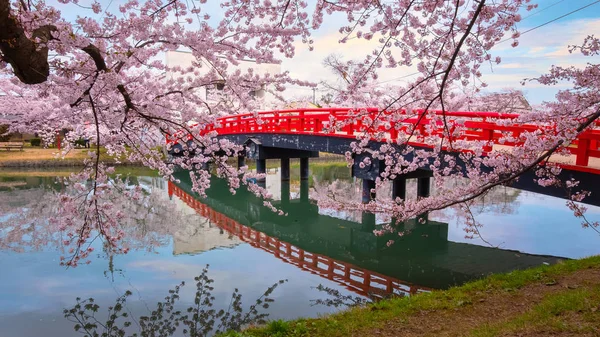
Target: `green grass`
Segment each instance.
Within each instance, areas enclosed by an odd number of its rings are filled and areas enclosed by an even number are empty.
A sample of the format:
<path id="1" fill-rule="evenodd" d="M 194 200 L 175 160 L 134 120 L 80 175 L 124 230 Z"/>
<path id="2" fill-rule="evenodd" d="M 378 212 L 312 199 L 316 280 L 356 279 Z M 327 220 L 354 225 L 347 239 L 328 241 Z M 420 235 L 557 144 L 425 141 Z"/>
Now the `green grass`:
<path id="1" fill-rule="evenodd" d="M 310 167 L 311 169 L 321 167 L 342 167 L 347 168 L 347 164 L 343 159 L 341 160 L 334 158 L 313 158 L 309 159 Z M 266 161 L 266 165 L 267 169 L 278 168 L 280 167 L 280 160 L 276 159 L 270 159 Z M 298 159 L 290 159 L 290 168 L 300 168 L 300 163 Z M 254 160 L 247 160 L 246 165 L 251 169 L 255 169 L 256 165 Z M 233 159 L 231 159 L 231 163 L 234 163 Z"/>
<path id="2" fill-rule="evenodd" d="M 88 152 L 95 151 L 95 148 L 85 149 L 78 148 L 70 150 L 64 157 L 57 157 L 58 148 L 25 147 L 23 151 L 0 151 L 0 166 L 12 167 L 27 166 L 32 164 L 44 164 L 50 166 L 56 165 L 69 166 L 82 166 L 84 159 L 89 158 Z M 126 154 L 118 158 L 110 156 L 105 147 L 100 147 L 100 157 L 103 162 L 111 164 L 118 162 L 127 163 Z"/>
<path id="3" fill-rule="evenodd" d="M 598 306 L 600 302 L 600 287 L 596 286 L 591 289 L 583 289 L 566 290 L 546 296 L 541 303 L 537 304 L 529 311 L 507 322 L 500 322 L 495 324 L 483 326 L 473 330 L 470 335 L 472 337 L 491 337 L 508 334 L 516 334 L 520 332 L 535 330 L 542 330 L 556 332 L 581 333 L 598 331 L 600 314 Z M 566 314 L 568 313 L 579 313 L 583 321 L 576 324 L 570 323 Z"/>
<path id="4" fill-rule="evenodd" d="M 289 321 L 284 334 L 278 337 L 311 336 L 337 336 L 360 335 L 362 331 L 383 326 L 388 320 L 398 320 L 420 311 L 452 309 L 470 305 L 492 293 L 503 292 L 513 292 L 527 285 L 534 283 L 552 283 L 556 277 L 589 268 L 600 268 L 600 255 L 579 260 L 572 260 L 549 266 L 542 266 L 530 269 L 502 274 L 498 274 L 443 291 L 435 291 L 407 297 L 384 300 L 366 307 L 354 308 L 321 318 L 313 319 L 301 319 Z M 268 324 L 266 327 L 255 327 L 245 330 L 243 335 L 258 337 L 271 336 Z M 558 300 L 549 303 L 557 304 Z M 578 294 L 579 298 L 585 294 Z M 556 305 L 557 310 L 562 307 Z M 224 335 L 229 337 L 235 335 Z"/>
<path id="5" fill-rule="evenodd" d="M 12 177 L 16 178 L 31 177 L 66 177 L 72 174 L 80 171 L 83 167 L 70 167 L 66 168 L 62 167 L 49 167 L 44 169 L 36 168 L 25 169 L 19 168 L 0 168 L 0 178 L 5 178 Z M 115 166 L 115 172 L 112 176 L 119 174 L 123 176 L 144 176 L 157 177 L 159 172 L 146 167 L 129 165 L 131 166 Z"/>

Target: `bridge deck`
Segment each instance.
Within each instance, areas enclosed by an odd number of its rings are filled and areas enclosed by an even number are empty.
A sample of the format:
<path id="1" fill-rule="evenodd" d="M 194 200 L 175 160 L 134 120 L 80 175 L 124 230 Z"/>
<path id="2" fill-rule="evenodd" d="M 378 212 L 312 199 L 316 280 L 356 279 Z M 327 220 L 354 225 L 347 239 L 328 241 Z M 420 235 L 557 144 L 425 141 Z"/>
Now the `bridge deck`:
<path id="1" fill-rule="evenodd" d="M 414 141 L 407 142 L 416 148 L 427 149 L 433 146 L 424 143 L 424 136 L 442 136 L 446 130 L 446 125 L 432 118 L 439 118 L 443 114 L 451 129 L 463 129 L 461 133 L 453 139 L 484 141 L 488 143 L 483 149 L 485 155 L 494 149 L 503 150 L 522 145 L 522 141 L 509 142 L 503 141 L 509 136 L 519 139 L 524 132 L 541 131 L 541 136 L 555 132 L 551 126 L 525 125 L 514 124 L 513 120 L 519 115 L 490 112 L 448 112 L 434 111 L 426 114 L 421 111 L 416 116 L 400 112 L 405 118 L 400 122 L 365 127 L 366 121 L 375 119 L 388 113 L 372 108 L 365 109 L 358 115 L 353 114 L 346 108 L 306 109 L 271 111 L 223 117 L 218 119 L 216 124 L 206 126 L 202 133 L 214 131 L 221 137 L 242 144 L 250 137 L 258 137 L 264 146 L 343 154 L 350 150 L 350 144 L 365 134 L 366 128 L 370 135 L 378 135 L 379 142 L 373 137 L 370 146 L 375 148 L 388 140 L 394 143 L 404 135 L 415 132 Z M 568 156 L 553 155 L 550 161 L 562 164 L 563 170 L 559 178 L 579 180 L 592 195 L 584 200 L 591 205 L 600 205 L 600 186 L 594 183 L 600 172 L 600 130 L 596 124 L 593 128 L 582 133 L 566 149 L 572 154 Z M 531 171 L 520 178 L 512 187 L 563 198 L 567 197 L 564 190 L 551 187 L 541 187 L 534 182 L 535 175 Z M 184 132 L 179 131 L 166 138 L 168 144 L 187 141 L 192 137 Z M 335 131 L 331 126 L 336 125 Z"/>
<path id="2" fill-rule="evenodd" d="M 220 135 L 248 134 L 255 133 L 309 135 L 317 135 L 340 138 L 356 139 L 367 134 L 390 140 L 395 142 L 409 134 L 414 136 L 407 143 L 417 147 L 432 147 L 424 142 L 425 137 L 440 137 L 450 131 L 453 140 L 483 141 L 488 143 L 484 148 L 484 155 L 491 150 L 522 145 L 524 141 L 521 135 L 526 132 L 541 131 L 541 136 L 555 133 L 554 127 L 547 125 L 517 124 L 513 121 L 520 115 L 491 112 L 466 112 L 418 111 L 412 114 L 404 112 L 381 112 L 375 108 L 368 108 L 354 114 L 347 108 L 330 108 L 325 109 L 305 109 L 270 111 L 230 116 L 219 118 L 216 125 L 208 126 L 203 132 L 216 131 Z M 572 155 L 567 158 L 554 158 L 556 162 L 563 163 L 571 170 L 600 174 L 600 129 L 593 128 L 583 132 L 566 148 Z M 372 123 L 393 113 L 397 122 Z M 184 138 L 185 134 L 176 134 L 169 141 Z M 442 115 L 446 123 L 441 121 Z M 511 141 L 506 140 L 515 138 Z"/>

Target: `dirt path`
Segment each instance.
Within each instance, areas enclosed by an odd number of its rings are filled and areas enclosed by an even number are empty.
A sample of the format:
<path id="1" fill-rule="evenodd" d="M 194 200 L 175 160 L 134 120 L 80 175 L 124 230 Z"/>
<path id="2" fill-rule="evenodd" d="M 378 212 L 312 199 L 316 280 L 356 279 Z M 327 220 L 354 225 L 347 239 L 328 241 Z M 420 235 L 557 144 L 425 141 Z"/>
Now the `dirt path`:
<path id="1" fill-rule="evenodd" d="M 384 336 L 514 336 L 600 336 L 600 269 L 594 268 L 580 271 L 559 278 L 529 285 L 517 290 L 508 289 L 477 293 L 472 300 L 457 307 L 441 310 L 419 311 L 409 317 L 390 320 L 380 327 L 359 335 Z"/>

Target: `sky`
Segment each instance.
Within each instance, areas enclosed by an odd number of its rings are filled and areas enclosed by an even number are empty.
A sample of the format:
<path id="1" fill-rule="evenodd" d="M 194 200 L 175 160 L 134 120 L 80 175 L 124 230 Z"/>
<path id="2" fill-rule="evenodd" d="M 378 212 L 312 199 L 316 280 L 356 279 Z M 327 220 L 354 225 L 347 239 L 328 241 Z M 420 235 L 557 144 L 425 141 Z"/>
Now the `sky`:
<path id="1" fill-rule="evenodd" d="M 518 27 L 523 32 L 560 17 L 581 7 L 591 4 L 591 6 L 522 35 L 519 48 L 512 48 L 510 40 L 496 46 L 492 51 L 493 57 L 498 56 L 502 57 L 502 63 L 493 67 L 487 66 L 483 67 L 484 80 L 488 85 L 488 91 L 497 91 L 514 88 L 523 90 L 531 104 L 539 104 L 545 101 L 551 101 L 558 90 L 566 86 L 560 85 L 550 88 L 529 81 L 524 87 L 521 83 L 525 78 L 533 78 L 545 73 L 554 65 L 567 65 L 584 66 L 588 60 L 584 57 L 568 53 L 568 45 L 581 43 L 586 36 L 592 34 L 600 37 L 600 0 L 533 0 L 539 7 L 531 11 L 522 13 L 523 19 Z M 373 45 L 363 39 L 351 39 L 347 44 L 339 44 L 340 35 L 338 29 L 343 24 L 344 16 L 338 15 L 326 19 L 321 29 L 313 35 L 315 50 L 309 51 L 306 45 L 298 41 L 296 54 L 293 59 L 284 59 L 281 67 L 283 71 L 289 71 L 292 77 L 317 83 L 324 81 L 335 81 L 335 76 L 322 66 L 323 59 L 328 55 L 334 53 L 343 55 L 345 59 L 361 58 L 373 49 Z M 402 67 L 404 68 L 384 69 L 380 73 L 379 82 L 386 85 L 400 85 L 413 77 L 407 75 L 414 73 L 416 68 Z M 290 86 L 285 96 L 289 99 L 304 97 L 312 97 L 313 93 L 311 88 Z M 217 2 L 209 2 L 202 5 L 205 13 L 211 14 L 211 21 L 216 24 L 223 14 Z M 63 9 L 63 15 L 69 19 L 74 19 L 77 14 L 82 14 L 81 9 Z M 116 11 L 123 0 L 102 0 L 102 5 L 110 4 L 110 11 Z M 316 92 L 317 99 L 325 93 L 323 86 L 318 86 Z M 58 8 L 65 8 L 56 0 L 48 0 Z M 315 0 L 308 0 L 309 8 L 314 5 Z"/>
<path id="2" fill-rule="evenodd" d="M 519 40 L 519 48 L 511 48 L 511 41 L 507 41 L 496 46 L 492 51 L 493 55 L 502 57 L 502 63 L 492 69 L 488 66 L 483 69 L 484 79 L 488 84 L 488 91 L 497 91 L 512 88 L 522 89 L 530 103 L 537 104 L 552 100 L 560 86 L 550 88 L 531 82 L 524 86 L 520 84 L 524 78 L 533 78 L 545 73 L 554 65 L 571 65 L 584 66 L 587 61 L 584 57 L 575 56 L 568 53 L 568 46 L 582 42 L 587 35 L 594 34 L 600 37 L 600 3 L 596 0 L 542 0 L 533 2 L 538 4 L 538 8 L 522 14 L 523 19 L 518 27 L 523 32 L 589 4 L 596 3 L 585 9 L 525 34 Z M 333 25 L 326 26 L 315 38 L 315 50 L 311 52 L 302 47 L 294 60 L 285 60 L 282 66 L 283 70 L 291 71 L 292 75 L 304 80 L 312 80 L 318 82 L 322 80 L 332 81 L 335 77 L 322 67 L 321 62 L 330 53 L 340 54 L 350 58 L 359 49 L 371 50 L 372 46 L 358 39 L 351 40 L 345 45 L 337 44 L 341 36 Z M 399 78 L 415 72 L 414 68 L 387 69 L 380 73 L 379 82 L 390 85 L 403 83 L 413 77 Z M 313 96 L 311 89 L 291 88 L 295 95 Z M 318 88 L 316 93 L 318 99 L 323 89 Z"/>

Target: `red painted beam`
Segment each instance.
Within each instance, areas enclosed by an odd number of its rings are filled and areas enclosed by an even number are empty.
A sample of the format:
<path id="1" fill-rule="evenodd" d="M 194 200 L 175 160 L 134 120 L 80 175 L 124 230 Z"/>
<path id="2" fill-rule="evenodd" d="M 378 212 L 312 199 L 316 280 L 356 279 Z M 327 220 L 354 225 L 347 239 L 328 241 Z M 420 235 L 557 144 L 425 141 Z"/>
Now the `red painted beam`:
<path id="1" fill-rule="evenodd" d="M 359 134 L 383 132 L 386 137 L 396 141 L 401 134 L 415 133 L 409 144 L 422 147 L 430 147 L 423 143 L 423 137 L 435 135 L 447 137 L 450 130 L 452 140 L 486 141 L 489 145 L 484 148 L 486 152 L 492 151 L 492 145 L 518 146 L 523 143 L 517 139 L 523 133 L 542 129 L 542 134 L 553 129 L 545 126 L 497 123 L 501 120 L 509 120 L 517 118 L 519 114 L 514 114 L 494 112 L 430 111 L 426 114 L 423 110 L 409 114 L 405 111 L 380 111 L 376 108 L 371 107 L 366 109 L 335 108 L 321 108 L 278 110 L 227 116 L 218 118 L 215 125 L 208 125 L 200 134 L 216 131 L 220 135 L 255 133 L 290 134 L 304 134 L 346 138 L 356 138 Z M 570 170 L 589 171 L 589 158 L 600 158 L 598 147 L 600 140 L 600 130 L 591 130 L 583 133 L 571 144 L 569 151 L 576 155 L 576 166 L 569 166 Z M 372 121 L 382 115 L 390 115 L 395 113 L 395 117 L 406 116 L 406 118 L 374 127 Z M 167 145 L 191 139 L 191 136 L 180 130 L 167 137 Z M 334 133 L 332 122 L 342 126 L 339 133 Z M 516 141 L 506 141 L 501 139 L 510 136 L 515 137 Z M 459 128 L 465 129 L 457 135 L 453 134 Z"/>

